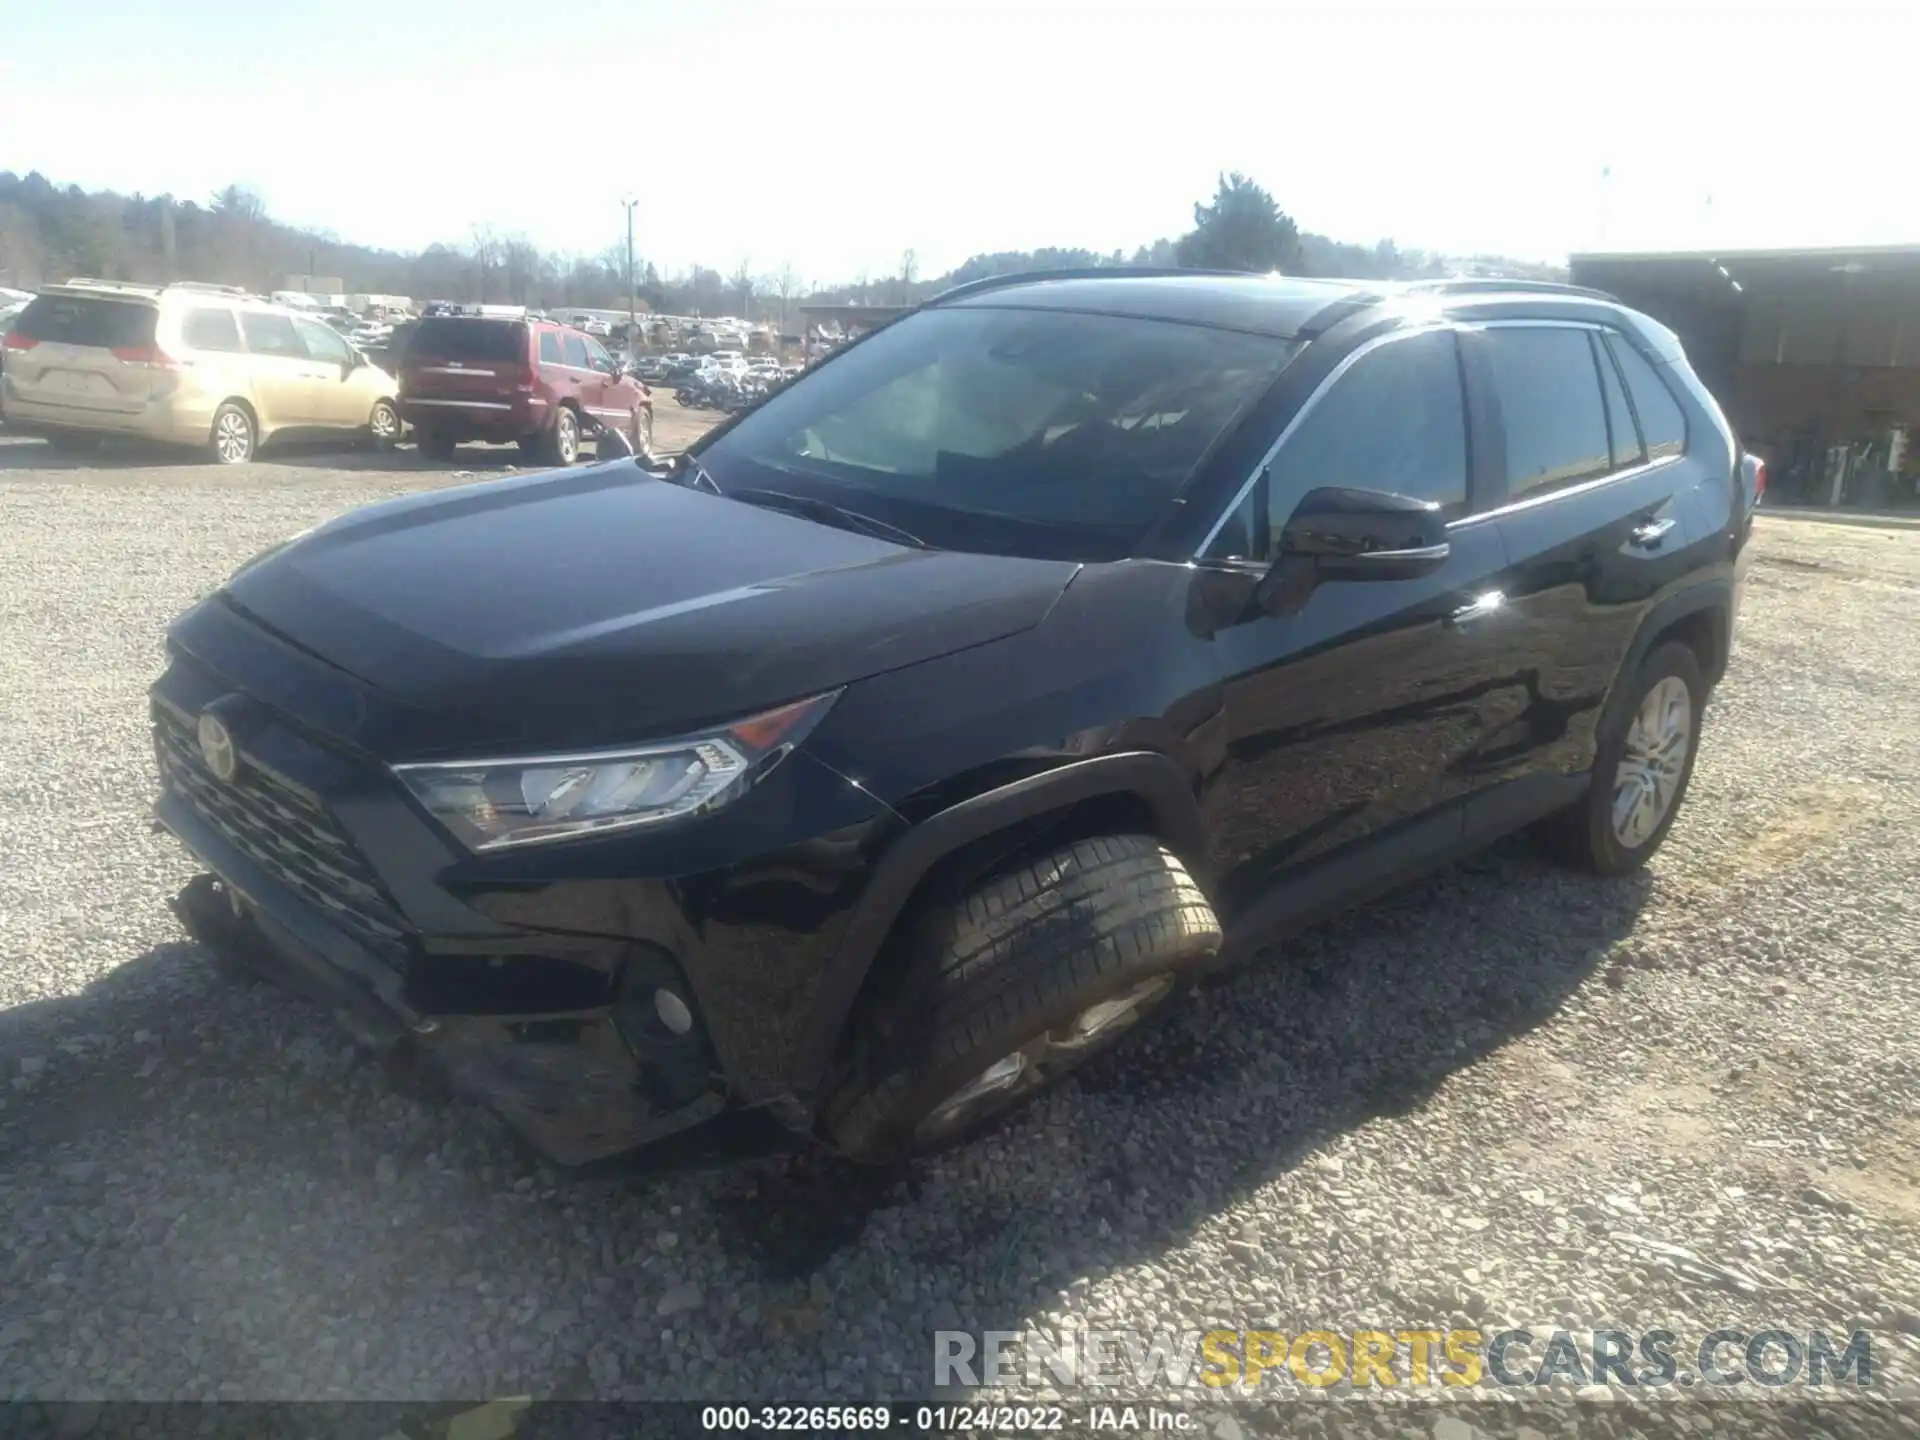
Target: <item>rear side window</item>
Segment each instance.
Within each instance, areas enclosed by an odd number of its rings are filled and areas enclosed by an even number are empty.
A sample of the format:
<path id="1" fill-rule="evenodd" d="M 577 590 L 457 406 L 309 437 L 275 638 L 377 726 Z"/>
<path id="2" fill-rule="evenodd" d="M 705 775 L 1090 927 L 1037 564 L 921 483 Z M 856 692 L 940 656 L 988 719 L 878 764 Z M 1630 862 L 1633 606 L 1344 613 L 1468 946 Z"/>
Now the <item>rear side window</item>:
<path id="1" fill-rule="evenodd" d="M 249 350 L 254 354 L 306 360 L 307 354 L 288 316 L 250 311 L 241 314 L 241 327 Z"/>
<path id="2" fill-rule="evenodd" d="M 146 347 L 153 345 L 157 312 L 151 305 L 85 296 L 40 295 L 30 302 L 14 321 L 12 333 L 35 341 L 112 349 Z"/>
<path id="3" fill-rule="evenodd" d="M 452 317 L 424 318 L 409 347 L 409 357 L 496 363 L 524 363 L 527 352 L 527 330 L 524 322 Z"/>
<path id="4" fill-rule="evenodd" d="M 1619 361 L 1645 441 L 1649 460 L 1679 456 L 1685 449 L 1686 430 L 1684 413 L 1654 366 L 1631 344 L 1619 337 L 1610 337 L 1608 345 Z"/>
<path id="5" fill-rule="evenodd" d="M 234 312 L 223 308 L 200 308 L 187 310 L 181 319 L 181 339 L 186 347 L 197 351 L 237 352 L 242 349 L 239 327 Z"/>
<path id="6" fill-rule="evenodd" d="M 1486 332 L 1486 349 L 1504 421 L 1508 494 L 1514 499 L 1609 473 L 1612 462 L 1603 396 L 1588 333 L 1582 329 L 1495 328 Z"/>
<path id="7" fill-rule="evenodd" d="M 1614 469 L 1621 469 L 1640 464 L 1644 456 L 1636 424 L 1616 367 L 1601 336 L 1593 335 L 1592 342 L 1604 396 Z"/>
<path id="8" fill-rule="evenodd" d="M 560 365 L 564 363 L 558 333 L 546 329 L 539 334 L 539 357 L 542 364 Z"/>
<path id="9" fill-rule="evenodd" d="M 588 354 L 584 337 L 577 334 L 567 334 L 562 337 L 566 364 L 571 367 L 582 369 L 589 369 Z"/>
<path id="10" fill-rule="evenodd" d="M 1305 492 L 1319 487 L 1346 487 L 1392 492 L 1435 503 L 1454 514 L 1464 510 L 1467 498 L 1467 446 L 1462 384 L 1455 338 L 1443 331 L 1393 341 L 1365 355 L 1320 398 L 1282 447 L 1270 472 L 1269 529 L 1276 536 Z"/>

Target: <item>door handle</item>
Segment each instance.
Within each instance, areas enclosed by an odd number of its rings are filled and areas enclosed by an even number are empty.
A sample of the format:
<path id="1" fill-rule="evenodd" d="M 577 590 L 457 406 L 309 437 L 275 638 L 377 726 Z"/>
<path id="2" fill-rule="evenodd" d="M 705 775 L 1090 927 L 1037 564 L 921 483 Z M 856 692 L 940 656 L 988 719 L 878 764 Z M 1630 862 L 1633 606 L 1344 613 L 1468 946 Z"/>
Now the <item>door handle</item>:
<path id="1" fill-rule="evenodd" d="M 1447 618 L 1447 624 L 1452 627 L 1459 628 L 1489 617 L 1503 611 L 1507 600 L 1503 592 L 1489 591 L 1476 596 L 1471 602 L 1451 612 Z"/>
<path id="2" fill-rule="evenodd" d="M 1670 518 L 1648 521 L 1636 526 L 1631 533 L 1632 543 L 1636 546 L 1649 549 L 1659 548 L 1665 537 L 1675 527 L 1675 521 Z"/>

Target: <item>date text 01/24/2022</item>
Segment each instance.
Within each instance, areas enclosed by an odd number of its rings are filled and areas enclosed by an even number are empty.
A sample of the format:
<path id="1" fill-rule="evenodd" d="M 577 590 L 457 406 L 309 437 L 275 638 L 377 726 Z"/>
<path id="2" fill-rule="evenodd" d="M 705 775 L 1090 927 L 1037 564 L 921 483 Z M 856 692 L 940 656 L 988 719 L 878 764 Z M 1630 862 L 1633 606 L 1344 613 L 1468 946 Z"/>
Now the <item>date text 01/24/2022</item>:
<path id="1" fill-rule="evenodd" d="M 1066 1407 L 1057 1405 L 958 1405 L 742 1406 L 706 1406 L 701 1413 L 702 1430 L 746 1432 L 882 1432 L 896 1427 L 924 1433 L 1062 1431 L 1070 1418 Z M 1141 1430 L 1179 1433 L 1193 1429 L 1193 1419 L 1187 1412 L 1151 1406 L 1097 1405 L 1071 1417 L 1079 1430 Z"/>

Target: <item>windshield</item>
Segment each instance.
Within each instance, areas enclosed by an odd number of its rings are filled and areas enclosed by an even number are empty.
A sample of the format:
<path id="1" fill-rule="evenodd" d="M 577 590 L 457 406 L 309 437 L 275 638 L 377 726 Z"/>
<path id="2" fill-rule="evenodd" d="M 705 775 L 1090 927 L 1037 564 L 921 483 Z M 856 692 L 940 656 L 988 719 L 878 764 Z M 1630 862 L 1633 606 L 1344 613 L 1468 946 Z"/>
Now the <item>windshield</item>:
<path id="1" fill-rule="evenodd" d="M 933 547 L 1088 560 L 1119 559 L 1184 488 L 1210 447 L 1269 385 L 1298 347 L 1288 340 L 1169 322 L 1095 314 L 971 307 L 927 310 L 904 318 L 780 391 L 701 451 L 718 489 L 767 488 L 801 494 L 875 516 L 921 537 Z"/>

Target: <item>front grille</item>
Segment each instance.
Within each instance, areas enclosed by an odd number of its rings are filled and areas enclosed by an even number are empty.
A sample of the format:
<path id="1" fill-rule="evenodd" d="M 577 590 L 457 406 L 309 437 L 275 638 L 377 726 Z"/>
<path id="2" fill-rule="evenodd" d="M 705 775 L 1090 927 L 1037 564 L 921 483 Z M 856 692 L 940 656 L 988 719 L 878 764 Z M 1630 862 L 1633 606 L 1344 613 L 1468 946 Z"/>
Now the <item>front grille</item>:
<path id="1" fill-rule="evenodd" d="M 153 710 L 156 753 L 163 783 L 191 806 L 196 813 L 278 882 L 352 936 L 391 959 L 405 958 L 409 933 L 406 922 L 354 844 L 315 796 L 243 759 L 232 781 L 220 782 L 205 766 L 194 729 L 185 716 L 158 702 Z"/>

